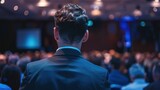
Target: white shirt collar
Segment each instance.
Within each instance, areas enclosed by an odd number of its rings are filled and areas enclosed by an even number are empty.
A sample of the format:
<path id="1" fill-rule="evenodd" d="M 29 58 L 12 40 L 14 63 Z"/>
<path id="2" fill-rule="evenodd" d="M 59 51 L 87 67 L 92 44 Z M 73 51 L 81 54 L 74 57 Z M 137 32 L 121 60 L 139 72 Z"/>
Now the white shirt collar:
<path id="1" fill-rule="evenodd" d="M 56 51 L 60 50 L 61 49 L 73 49 L 78 51 L 81 52 L 78 48 L 71 46 L 62 46 L 64 47 L 59 47 Z"/>

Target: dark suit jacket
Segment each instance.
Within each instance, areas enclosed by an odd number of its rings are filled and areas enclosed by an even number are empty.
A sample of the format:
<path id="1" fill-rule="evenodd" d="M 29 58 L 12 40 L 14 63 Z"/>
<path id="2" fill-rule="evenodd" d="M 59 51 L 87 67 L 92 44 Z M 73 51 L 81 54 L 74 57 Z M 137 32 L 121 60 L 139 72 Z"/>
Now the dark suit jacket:
<path id="1" fill-rule="evenodd" d="M 72 49 L 60 49 L 62 50 L 58 50 L 52 58 L 50 58 L 34 62 L 28 64 L 27 67 L 22 85 L 20 88 L 20 90 L 104 90 L 106 89 L 107 79 L 107 74 L 108 74 L 106 70 L 89 62 L 82 57 L 80 52 L 76 50 Z"/>
<path id="2" fill-rule="evenodd" d="M 108 80 L 110 84 L 114 84 L 122 86 L 124 86 L 128 84 L 129 84 L 129 79 L 123 75 L 120 71 L 116 70 L 112 70 L 110 74 L 109 73 L 109 77 Z"/>
<path id="3" fill-rule="evenodd" d="M 160 90 L 160 81 L 155 81 L 157 82 L 154 82 L 150 84 L 146 87 L 145 86 L 144 90 Z"/>

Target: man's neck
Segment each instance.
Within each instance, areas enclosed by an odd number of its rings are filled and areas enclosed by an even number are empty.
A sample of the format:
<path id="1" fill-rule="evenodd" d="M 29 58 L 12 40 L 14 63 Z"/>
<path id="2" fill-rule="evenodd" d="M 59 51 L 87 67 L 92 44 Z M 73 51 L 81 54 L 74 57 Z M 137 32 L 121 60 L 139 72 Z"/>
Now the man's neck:
<path id="1" fill-rule="evenodd" d="M 74 44 L 76 43 L 72 44 L 68 44 L 62 43 L 58 43 L 58 48 L 63 47 L 67 47 L 65 46 L 69 47 L 68 46 L 77 48 L 77 49 L 81 50 L 81 44 L 76 44 L 78 43 Z"/>

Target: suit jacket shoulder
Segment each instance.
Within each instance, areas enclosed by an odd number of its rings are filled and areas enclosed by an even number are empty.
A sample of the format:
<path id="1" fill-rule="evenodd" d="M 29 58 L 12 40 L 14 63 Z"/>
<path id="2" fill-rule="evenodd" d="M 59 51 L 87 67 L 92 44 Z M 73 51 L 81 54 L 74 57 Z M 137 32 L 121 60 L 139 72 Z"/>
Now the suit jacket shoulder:
<path id="1" fill-rule="evenodd" d="M 105 90 L 106 88 L 108 72 L 103 68 L 93 64 L 88 61 L 82 57 L 78 54 L 74 54 L 77 52 L 70 50 L 68 51 L 62 51 L 54 56 L 50 58 L 41 60 L 40 61 L 36 61 L 28 64 L 27 67 L 25 74 L 25 76 L 21 87 L 20 90 Z"/>
<path id="2" fill-rule="evenodd" d="M 29 63 L 28 65 L 27 63 L 27 70 L 29 71 L 28 74 L 29 72 L 32 73 L 36 72 L 42 69 L 44 65 L 45 66 L 47 62 L 47 59 L 43 59 L 38 61 L 37 61 Z"/>

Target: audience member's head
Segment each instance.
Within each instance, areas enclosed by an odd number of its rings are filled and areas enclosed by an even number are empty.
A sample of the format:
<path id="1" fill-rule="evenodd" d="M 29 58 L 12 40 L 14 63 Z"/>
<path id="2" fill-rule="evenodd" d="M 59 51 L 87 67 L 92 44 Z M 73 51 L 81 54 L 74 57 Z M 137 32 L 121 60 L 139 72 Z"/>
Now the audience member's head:
<path id="1" fill-rule="evenodd" d="M 26 69 L 27 64 L 31 61 L 29 58 L 25 57 L 23 58 L 22 58 L 17 62 L 17 66 L 21 69 L 22 73 L 24 73 Z"/>
<path id="2" fill-rule="evenodd" d="M 7 65 L 3 68 L 1 76 L 1 81 L 2 83 L 7 85 L 11 87 L 12 89 L 13 90 L 18 90 L 20 85 L 20 73 L 21 73 L 19 68 L 17 66 L 13 65 Z"/>
<path id="3" fill-rule="evenodd" d="M 145 56 L 145 59 L 150 60 L 152 59 L 152 54 L 148 52 L 147 52 Z"/>
<path id="4" fill-rule="evenodd" d="M 160 51 L 157 55 L 157 57 L 160 61 Z"/>
<path id="5" fill-rule="evenodd" d="M 104 62 L 105 64 L 109 64 L 109 63 L 112 58 L 112 56 L 108 53 L 104 53 Z"/>
<path id="6" fill-rule="evenodd" d="M 129 72 L 131 80 L 135 81 L 133 80 L 142 78 L 144 79 L 146 74 L 144 68 L 139 64 L 134 64 L 129 68 Z"/>
<path id="7" fill-rule="evenodd" d="M 83 52 L 83 54 L 82 54 L 85 59 L 89 59 L 89 54 L 87 52 Z"/>
<path id="8" fill-rule="evenodd" d="M 8 64 L 11 64 L 16 65 L 17 61 L 19 60 L 19 56 L 17 55 L 11 54 L 13 55 L 9 55 L 8 60 Z"/>
<path id="9" fill-rule="evenodd" d="M 134 55 L 130 55 L 130 57 L 126 60 L 125 60 L 124 64 L 125 62 L 125 66 L 129 71 L 129 69 L 133 64 L 137 63 L 136 60 L 135 56 Z"/>
<path id="10" fill-rule="evenodd" d="M 2 69 L 4 68 L 5 65 L 6 65 L 6 58 L 5 55 L 0 54 L 0 75 L 1 75 Z M 0 76 L 1 77 L 1 76 Z"/>
<path id="11" fill-rule="evenodd" d="M 90 61 L 95 64 L 101 66 L 102 62 L 104 59 L 103 54 L 102 56 L 101 52 L 97 51 L 92 51 L 92 53 L 90 53 L 89 58 Z"/>
<path id="12" fill-rule="evenodd" d="M 0 63 L 5 63 L 3 64 L 7 63 L 6 60 L 6 56 L 2 54 L 0 54 Z"/>
<path id="13" fill-rule="evenodd" d="M 82 42 L 80 41 L 85 42 L 86 40 L 82 37 L 88 38 L 88 34 L 86 37 L 87 30 L 88 18 L 86 14 L 86 11 L 81 7 L 75 4 L 66 4 L 68 5 L 64 5 L 64 7 L 63 7 L 55 13 L 55 23 L 54 34 L 56 41 L 58 41 L 59 44 L 59 40 L 66 44 L 70 44 L 77 43 Z"/>
<path id="14" fill-rule="evenodd" d="M 30 61 L 34 62 L 32 61 L 37 61 L 41 59 L 41 53 L 39 51 L 35 51 L 32 56 L 32 60 Z"/>
<path id="15" fill-rule="evenodd" d="M 113 57 L 110 61 L 110 65 L 112 66 L 112 69 L 119 70 L 121 66 L 122 63 L 120 59 L 116 58 Z"/>
<path id="16" fill-rule="evenodd" d="M 145 57 L 143 53 L 136 53 L 135 58 L 137 63 L 142 64 L 145 58 L 143 57 Z"/>
<path id="17" fill-rule="evenodd" d="M 153 66 L 153 71 L 152 72 L 154 81 L 160 81 L 160 62 L 156 64 Z"/>

